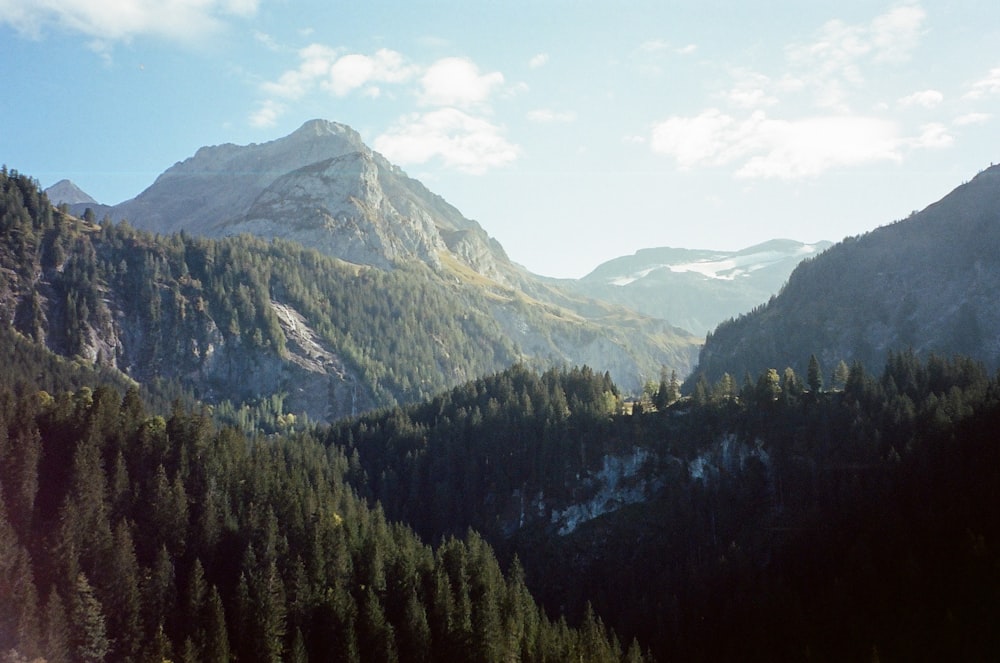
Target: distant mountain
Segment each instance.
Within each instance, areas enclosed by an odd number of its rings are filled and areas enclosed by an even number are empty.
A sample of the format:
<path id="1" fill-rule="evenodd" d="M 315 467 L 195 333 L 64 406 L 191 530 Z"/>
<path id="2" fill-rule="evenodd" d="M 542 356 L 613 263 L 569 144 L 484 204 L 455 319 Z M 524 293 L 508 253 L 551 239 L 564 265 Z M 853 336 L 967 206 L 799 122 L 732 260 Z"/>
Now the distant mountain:
<path id="1" fill-rule="evenodd" d="M 840 360 L 861 362 L 877 372 L 889 351 L 912 349 L 919 354 L 966 354 L 994 367 L 1000 366 L 1000 303 L 996 291 L 1000 278 L 1000 166 L 993 166 L 930 206 L 904 220 L 846 240 L 802 264 L 793 272 L 786 287 L 773 301 L 736 320 L 720 325 L 708 339 L 700 354 L 698 371 L 714 382 L 726 371 L 738 379 L 747 371 L 754 376 L 767 367 L 803 370 L 810 354 L 815 353 L 828 373 Z"/>
<path id="2" fill-rule="evenodd" d="M 698 334 L 704 334 L 726 319 L 746 312 L 775 295 L 801 260 L 817 255 L 833 244 L 825 241 L 809 244 L 783 239 L 777 239 L 737 251 L 721 251 L 671 248 L 667 247 L 643 249 L 630 256 L 620 257 L 602 264 L 584 278 L 566 284 L 575 291 L 588 296 L 627 306 L 643 313 L 664 319 Z"/>
<path id="3" fill-rule="evenodd" d="M 140 229 L 166 234 L 183 230 L 189 234 L 216 237 L 247 233 L 264 238 L 281 238 L 311 246 L 332 257 L 384 268 L 413 259 L 439 267 L 441 254 L 449 253 L 476 271 L 506 284 L 521 279 L 520 270 L 511 264 L 500 245 L 476 223 L 365 145 L 358 133 L 346 125 L 323 120 L 311 120 L 287 137 L 261 144 L 203 147 L 193 156 L 169 168 L 138 196 L 111 208 L 112 220 L 123 220 Z"/>
<path id="4" fill-rule="evenodd" d="M 80 189 L 76 184 L 67 179 L 63 179 L 44 190 L 53 205 L 59 205 L 64 203 L 70 205 L 96 205 L 99 203 L 85 192 Z"/>
<path id="5" fill-rule="evenodd" d="M 458 282 L 475 290 L 481 298 L 480 313 L 490 315 L 522 352 L 521 357 L 548 364 L 585 364 L 610 371 L 617 382 L 630 389 L 658 374 L 664 364 L 685 375 L 691 368 L 699 339 L 663 320 L 639 314 L 618 304 L 594 300 L 559 287 L 511 262 L 502 247 L 482 227 L 365 145 L 357 132 L 343 124 L 312 119 L 290 135 L 266 143 L 241 146 L 229 144 L 199 149 L 195 155 L 171 167 L 135 198 L 110 208 L 109 217 L 142 230 L 165 235 L 183 231 L 189 235 L 217 238 L 246 234 L 268 240 L 288 240 L 353 264 L 388 271 L 418 264 L 429 268 L 428 278 L 439 288 L 450 289 Z M 76 204 L 70 211 L 81 214 L 86 206 Z"/>
<path id="6" fill-rule="evenodd" d="M 557 292 L 545 302 L 522 290 L 490 280 L 446 251 L 438 269 L 420 260 L 401 261 L 391 269 L 345 262 L 284 239 L 269 241 L 247 235 L 210 239 L 186 234 L 150 235 L 123 223 L 97 225 L 53 209 L 30 178 L 12 174 L 1 190 L 0 224 L 9 231 L 0 235 L 0 323 L 64 357 L 118 371 L 143 385 L 165 380 L 220 408 L 251 409 L 264 408 L 272 424 L 281 413 L 306 414 L 313 420 L 327 420 L 381 406 L 417 401 L 462 382 L 520 363 L 531 366 L 590 365 L 635 392 L 664 365 L 686 374 L 693 362 L 697 340 L 661 321 L 598 302 L 586 303 L 595 312 L 592 321 L 556 302 Z M 387 241 L 405 241 L 389 231 Z M 375 223 L 393 221 L 376 215 Z M 18 211 L 31 210 L 29 219 Z"/>

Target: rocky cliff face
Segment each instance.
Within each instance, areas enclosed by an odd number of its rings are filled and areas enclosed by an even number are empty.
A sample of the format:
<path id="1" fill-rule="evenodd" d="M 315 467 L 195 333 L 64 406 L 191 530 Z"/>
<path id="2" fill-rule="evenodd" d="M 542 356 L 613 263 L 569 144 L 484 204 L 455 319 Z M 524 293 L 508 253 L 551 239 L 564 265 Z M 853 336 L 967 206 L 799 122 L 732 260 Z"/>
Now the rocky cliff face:
<path id="1" fill-rule="evenodd" d="M 290 306 L 274 300 L 269 303 L 286 340 L 285 348 L 256 344 L 239 335 L 223 334 L 198 284 L 167 279 L 155 284 L 139 303 L 132 293 L 111 282 L 94 283 L 93 296 L 61 278 L 67 263 L 48 265 L 38 265 L 35 281 L 26 281 L 10 269 L 0 283 L 0 320 L 58 353 L 118 370 L 137 382 L 146 384 L 159 379 L 178 382 L 208 404 L 229 401 L 236 405 L 259 402 L 276 394 L 282 394 L 285 410 L 319 421 L 371 408 L 375 404 L 362 376 L 311 328 L 300 313 Z M 74 302 L 91 300 L 83 317 Z"/>
<path id="2" fill-rule="evenodd" d="M 307 165 L 366 148 L 358 133 L 344 125 L 316 120 L 307 123 L 288 137 L 265 143 L 242 146 L 228 144 L 200 148 L 195 155 L 174 165 L 159 176 L 153 184 L 135 198 L 114 206 L 110 214 L 114 221 L 126 219 L 137 228 L 167 234 L 184 230 L 191 234 L 213 236 L 218 226 L 245 213 L 260 194 L 277 178 Z"/>
<path id="3" fill-rule="evenodd" d="M 202 148 L 193 156 L 169 168 L 142 194 L 111 209 L 110 215 L 115 221 L 126 219 L 136 228 L 167 234 L 183 230 L 191 234 L 216 237 L 245 233 L 300 242 L 342 260 L 386 268 L 405 260 L 418 260 L 439 268 L 439 255 L 446 251 L 477 272 L 505 283 L 521 278 L 524 272 L 510 263 L 502 249 L 476 224 L 364 144 L 357 132 L 343 124 L 314 119 L 286 137 L 258 145 L 239 146 L 230 144 Z"/>
<path id="4" fill-rule="evenodd" d="M 246 233 L 266 238 L 280 238 L 297 242 L 350 262 L 388 269 L 395 263 L 414 259 L 439 267 L 439 254 L 447 249 L 430 215 L 420 209 L 398 210 L 379 183 L 384 177 L 371 152 L 353 152 L 298 169 L 275 180 L 255 200 L 245 215 L 217 227 L 214 234 L 229 235 Z"/>

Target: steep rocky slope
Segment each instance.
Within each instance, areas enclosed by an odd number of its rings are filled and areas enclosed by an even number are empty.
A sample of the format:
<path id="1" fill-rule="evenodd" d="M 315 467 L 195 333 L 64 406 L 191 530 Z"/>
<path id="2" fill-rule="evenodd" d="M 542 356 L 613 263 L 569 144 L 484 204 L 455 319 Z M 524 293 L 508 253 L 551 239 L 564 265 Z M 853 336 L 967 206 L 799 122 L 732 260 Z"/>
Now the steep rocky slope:
<path id="1" fill-rule="evenodd" d="M 800 372 L 813 352 L 828 371 L 838 362 L 858 360 L 877 371 L 889 351 L 911 348 L 921 354 L 967 354 L 993 367 L 1000 366 L 1000 307 L 996 295 L 996 283 L 1000 282 L 1000 165 L 985 170 L 936 203 L 906 219 L 840 243 L 796 268 L 779 297 L 749 314 L 719 326 L 708 339 L 699 357 L 699 370 L 712 382 L 724 372 L 737 376 L 758 374 L 763 368 L 791 366 Z"/>
<path id="2" fill-rule="evenodd" d="M 196 154 L 166 170 L 152 185 L 135 198 L 112 207 L 109 215 L 116 221 L 125 219 L 138 228 L 164 234 L 181 231 L 213 238 L 245 232 L 268 238 L 279 237 L 316 247 L 328 255 L 358 263 L 385 267 L 414 258 L 437 266 L 439 252 L 449 251 L 476 271 L 503 282 L 523 273 L 510 263 L 501 247 L 477 224 L 364 144 L 359 134 L 346 125 L 323 120 L 311 120 L 290 135 L 265 143 L 240 146 L 230 144 L 201 148 Z"/>

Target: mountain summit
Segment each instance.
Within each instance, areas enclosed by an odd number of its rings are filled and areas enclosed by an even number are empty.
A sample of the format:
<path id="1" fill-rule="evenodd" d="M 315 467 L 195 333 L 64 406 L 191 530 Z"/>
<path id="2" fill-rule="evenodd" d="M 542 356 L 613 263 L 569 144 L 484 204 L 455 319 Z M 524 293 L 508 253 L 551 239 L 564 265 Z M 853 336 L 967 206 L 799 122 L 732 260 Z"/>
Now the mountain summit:
<path id="1" fill-rule="evenodd" d="M 248 233 L 265 238 L 281 238 L 311 246 L 330 256 L 351 262 L 385 268 L 413 258 L 438 268 L 441 254 L 449 253 L 478 272 L 500 282 L 508 282 L 519 271 L 480 226 L 364 144 L 359 134 L 349 126 L 324 120 L 310 120 L 289 136 L 265 143 L 240 146 L 230 144 L 201 148 L 191 157 L 171 167 L 137 197 L 112 208 L 111 217 L 116 220 L 127 219 L 134 227 L 164 234 L 180 231 L 211 237 Z"/>
<path id="2" fill-rule="evenodd" d="M 64 179 L 45 189 L 46 194 L 53 205 L 59 205 L 64 203 L 70 205 L 75 205 L 79 204 L 88 205 L 95 205 L 99 203 L 89 195 L 83 191 L 74 183 L 70 180 Z"/>

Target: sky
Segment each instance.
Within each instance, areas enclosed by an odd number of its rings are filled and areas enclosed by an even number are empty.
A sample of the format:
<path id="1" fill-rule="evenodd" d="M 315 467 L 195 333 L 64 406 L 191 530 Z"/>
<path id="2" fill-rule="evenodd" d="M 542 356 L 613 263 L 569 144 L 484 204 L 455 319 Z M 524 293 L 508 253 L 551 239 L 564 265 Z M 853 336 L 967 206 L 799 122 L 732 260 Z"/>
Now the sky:
<path id="1" fill-rule="evenodd" d="M 103 204 L 115 204 L 136 196 L 167 168 L 207 145 L 263 143 L 287 135 L 312 118 L 351 125 L 374 148 L 481 225 L 504 246 L 511 258 L 539 275 L 580 278 L 602 262 L 649 246 L 735 250 L 774 238 L 838 241 L 908 216 L 1000 160 L 1000 4 L 994 0 L 933 2 L 635 1 L 558 0 L 361 2 L 273 0 L 0 0 L 0 163 L 36 178 L 44 188 L 66 177 Z"/>

